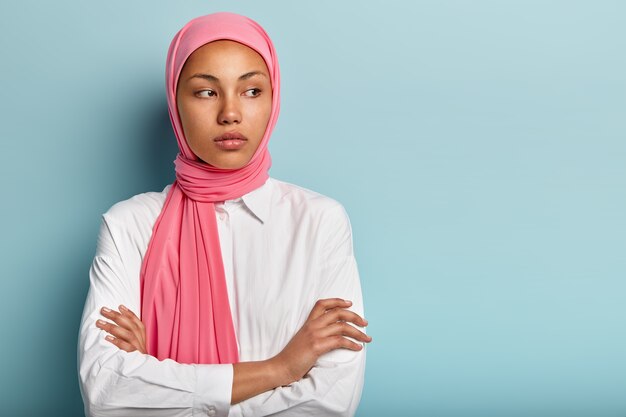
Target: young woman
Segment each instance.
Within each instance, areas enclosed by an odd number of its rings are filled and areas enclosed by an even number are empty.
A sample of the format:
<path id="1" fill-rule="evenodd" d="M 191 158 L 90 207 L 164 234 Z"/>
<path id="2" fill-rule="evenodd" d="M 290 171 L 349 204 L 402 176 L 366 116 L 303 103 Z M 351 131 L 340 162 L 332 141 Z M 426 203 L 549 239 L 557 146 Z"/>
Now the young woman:
<path id="1" fill-rule="evenodd" d="M 103 216 L 96 253 L 90 272 L 90 286 L 80 327 L 79 348 L 80 384 L 87 416 L 239 416 L 353 416 L 360 398 L 365 364 L 364 343 L 372 340 L 364 332 L 363 306 L 349 220 L 342 206 L 329 197 L 268 177 L 271 161 L 267 145 L 278 116 L 280 99 L 278 62 L 271 40 L 260 26 L 248 18 L 230 13 L 218 13 L 193 19 L 175 35 L 168 52 L 166 67 L 166 90 L 169 112 L 180 151 L 175 161 L 176 181 L 161 192 L 143 193 L 114 205 Z"/>

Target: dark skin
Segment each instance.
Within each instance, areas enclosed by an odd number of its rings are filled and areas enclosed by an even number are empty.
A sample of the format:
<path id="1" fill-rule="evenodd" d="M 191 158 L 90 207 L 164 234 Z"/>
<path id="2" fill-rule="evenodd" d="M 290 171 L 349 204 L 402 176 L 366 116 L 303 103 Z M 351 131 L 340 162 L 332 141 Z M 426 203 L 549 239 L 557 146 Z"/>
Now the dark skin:
<path id="1" fill-rule="evenodd" d="M 193 152 L 203 161 L 217 167 L 229 169 L 241 168 L 249 161 L 260 142 L 267 125 L 271 110 L 271 89 L 269 72 L 262 57 L 255 51 L 241 44 L 231 41 L 216 41 L 207 44 L 193 52 L 185 64 L 179 78 L 177 97 L 178 109 L 187 141 Z M 354 326 L 365 327 L 368 321 L 348 309 L 353 303 L 339 298 L 319 299 L 303 325 L 279 354 L 267 360 L 233 363 L 232 405 L 280 386 L 288 385 L 303 378 L 315 364 L 319 356 L 336 349 L 362 350 L 364 346 L 347 338 L 364 343 L 370 343 L 372 338 Z M 111 321 L 98 320 L 96 325 L 108 333 L 106 339 L 125 352 L 138 351 L 147 355 L 145 327 L 139 318 L 127 308 L 120 306 L 118 311 L 102 307 L 101 314 Z M 238 132 L 246 136 L 245 146 L 236 150 L 225 150 L 216 145 L 212 138 L 226 132 Z M 193 74 L 207 74 L 211 77 L 197 78 Z"/>

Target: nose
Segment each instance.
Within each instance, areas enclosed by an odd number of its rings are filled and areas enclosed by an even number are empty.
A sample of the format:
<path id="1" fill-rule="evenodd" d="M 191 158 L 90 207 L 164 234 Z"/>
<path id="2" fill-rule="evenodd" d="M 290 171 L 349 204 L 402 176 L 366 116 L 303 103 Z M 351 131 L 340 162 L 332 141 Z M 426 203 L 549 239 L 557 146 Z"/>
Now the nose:
<path id="1" fill-rule="evenodd" d="M 225 125 L 237 124 L 241 122 L 241 112 L 238 101 L 235 97 L 223 97 L 222 104 L 220 111 L 218 115 L 218 123 Z"/>

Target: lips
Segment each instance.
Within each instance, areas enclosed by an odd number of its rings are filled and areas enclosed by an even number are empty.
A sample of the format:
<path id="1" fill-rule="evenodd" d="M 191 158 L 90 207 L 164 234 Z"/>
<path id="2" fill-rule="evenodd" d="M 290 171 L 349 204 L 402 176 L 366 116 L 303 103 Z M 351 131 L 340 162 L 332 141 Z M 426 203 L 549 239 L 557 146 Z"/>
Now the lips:
<path id="1" fill-rule="evenodd" d="M 231 140 L 238 140 L 247 141 L 248 139 L 243 135 L 238 132 L 228 132 L 216 137 L 213 139 L 215 142 Z"/>
<path id="2" fill-rule="evenodd" d="M 248 140 L 245 136 L 237 132 L 228 132 L 214 138 L 213 140 L 217 147 L 223 150 L 230 151 L 238 150 L 243 148 L 246 144 Z"/>

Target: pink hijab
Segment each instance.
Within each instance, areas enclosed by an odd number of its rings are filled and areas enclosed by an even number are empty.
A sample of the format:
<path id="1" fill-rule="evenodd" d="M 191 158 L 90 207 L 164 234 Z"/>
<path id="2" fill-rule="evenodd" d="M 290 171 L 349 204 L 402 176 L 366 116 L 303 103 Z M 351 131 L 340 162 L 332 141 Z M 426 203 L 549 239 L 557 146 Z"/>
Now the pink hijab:
<path id="1" fill-rule="evenodd" d="M 238 350 L 229 303 L 214 207 L 215 202 L 238 198 L 263 185 L 267 179 L 271 161 L 267 145 L 279 114 L 279 67 L 273 44 L 264 30 L 253 20 L 236 14 L 222 12 L 199 17 L 188 22 L 174 37 L 169 47 L 166 64 L 166 92 L 170 117 L 180 151 L 175 161 L 176 178 L 168 194 L 162 210 L 154 225 L 153 232 L 141 269 L 141 319 L 146 326 L 147 352 L 160 360 L 171 358 L 180 363 L 192 363 L 205 364 L 238 362 Z M 190 149 L 185 138 L 176 105 L 176 89 L 179 76 L 186 59 L 201 46 L 214 40 L 233 40 L 250 47 L 262 56 L 268 68 L 272 86 L 272 106 L 270 118 L 260 145 L 247 165 L 234 170 L 216 168 L 200 160 Z"/>

